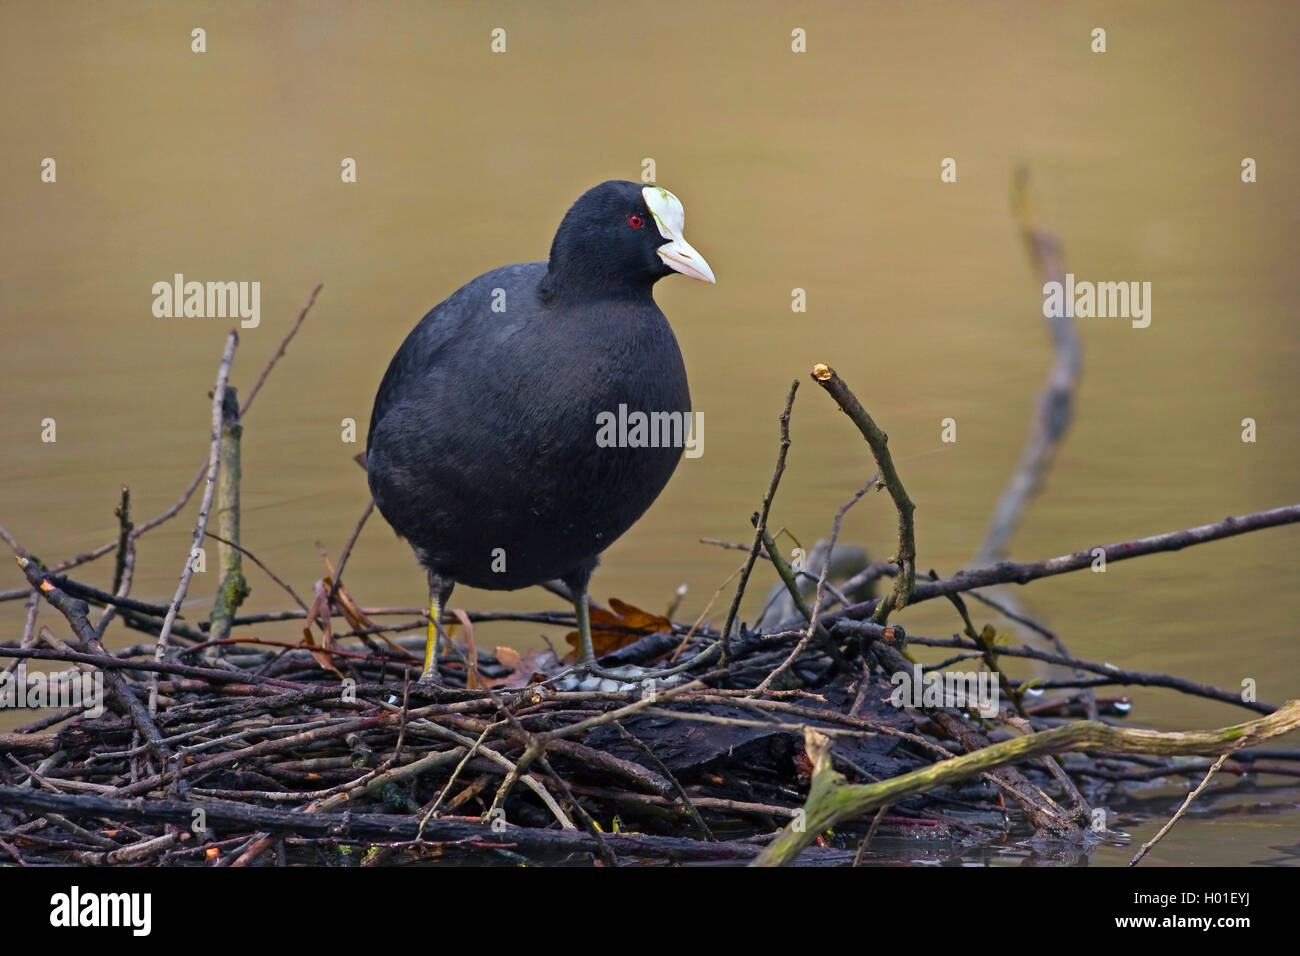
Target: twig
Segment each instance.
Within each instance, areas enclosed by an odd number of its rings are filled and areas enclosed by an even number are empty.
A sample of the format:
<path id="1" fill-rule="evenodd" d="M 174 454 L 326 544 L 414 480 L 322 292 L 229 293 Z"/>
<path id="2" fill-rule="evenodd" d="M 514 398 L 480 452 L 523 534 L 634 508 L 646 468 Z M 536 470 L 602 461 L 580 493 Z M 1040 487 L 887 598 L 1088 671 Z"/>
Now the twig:
<path id="1" fill-rule="evenodd" d="M 346 543 L 340 555 L 336 570 L 333 574 L 329 598 L 331 606 L 341 586 L 343 572 L 352 550 L 363 528 L 375 507 L 375 501 L 371 498 Z"/>
<path id="2" fill-rule="evenodd" d="M 887 447 L 888 437 L 877 425 L 845 383 L 831 367 L 820 363 L 814 366 L 812 377 L 835 401 L 850 418 L 866 440 L 878 467 L 880 476 L 894 503 L 898 514 L 898 547 L 895 560 L 900 569 L 891 594 L 877 601 L 873 621 L 885 624 L 890 613 L 908 604 L 915 586 L 915 570 L 916 552 L 913 514 L 915 507 L 902 484 Z"/>
<path id="3" fill-rule="evenodd" d="M 1197 795 L 1201 793 L 1215 774 L 1223 765 L 1230 754 L 1226 752 L 1221 754 L 1210 768 L 1201 782 L 1188 796 L 1170 820 L 1149 841 L 1144 844 L 1128 863 L 1129 866 L 1136 866 L 1155 844 L 1161 840 L 1188 808 Z"/>
<path id="4" fill-rule="evenodd" d="M 250 683 L 263 683 L 268 686 L 296 689 L 301 685 L 236 670 L 222 670 L 192 666 L 168 661 L 144 661 L 125 659 L 110 655 L 105 652 L 93 653 L 80 652 L 72 649 L 62 650 L 53 650 L 41 648 L 6 648 L 5 653 L 20 659 L 63 661 L 92 665 L 107 672 L 126 671 L 141 671 L 181 675 L 221 684 Z M 338 686 L 331 686 L 327 693 L 332 696 L 338 696 Z"/>
<path id="5" fill-rule="evenodd" d="M 213 396 L 210 450 L 205 489 L 191 543 L 175 594 L 169 607 L 156 643 L 155 660 L 160 663 L 167 653 L 171 631 L 194 572 L 193 564 L 205 532 L 216 484 L 222 428 L 222 408 L 230 370 L 238 340 L 238 333 L 233 328 L 229 333 L 218 370 Z M 157 671 L 150 677 L 148 710 L 151 716 L 157 713 Z"/>
<path id="6" fill-rule="evenodd" d="M 121 498 L 119 506 L 113 513 L 118 517 L 120 526 L 117 552 L 118 556 L 111 590 L 117 594 L 122 586 L 124 577 L 126 573 L 126 558 L 128 551 L 128 546 L 134 527 L 130 517 L 130 495 L 129 488 L 124 484 L 121 489 Z"/>
<path id="7" fill-rule="evenodd" d="M 297 332 L 313 305 L 319 292 L 323 287 L 323 283 L 318 283 L 311 293 L 307 302 L 301 310 L 297 318 L 279 344 L 276 350 L 268 360 L 259 374 L 239 411 L 241 419 L 245 417 L 253 401 L 265 382 L 271 371 L 279 360 L 285 353 L 288 345 Z"/>
<path id="8" fill-rule="evenodd" d="M 705 840 L 712 842 L 717 839 L 705 822 L 679 780 L 646 743 L 626 730 L 621 721 L 614 721 L 613 726 L 623 739 L 635 748 L 653 764 L 656 769 L 669 783 L 675 798 L 683 804 L 694 825 L 698 828 Z"/>
<path id="9" fill-rule="evenodd" d="M 785 467 L 785 463 L 790 443 L 789 426 L 792 407 L 799 383 L 797 379 L 792 382 L 785 406 L 780 418 L 780 443 L 776 464 L 755 523 L 755 534 L 722 633 L 722 661 L 724 665 L 730 662 L 730 638 L 744 593 L 766 530 L 769 511 Z"/>
<path id="10" fill-rule="evenodd" d="M 114 596 L 118 599 L 125 599 L 131 588 L 133 581 L 136 552 L 135 538 L 132 532 L 129 492 L 127 486 L 122 485 L 120 507 L 114 511 L 120 525 L 118 553 L 115 569 L 113 587 Z M 108 604 L 95 629 L 95 637 L 101 641 L 108 627 L 118 612 L 118 605 Z"/>
<path id="11" fill-rule="evenodd" d="M 229 636 L 233 615 L 251 592 L 242 570 L 240 539 L 240 520 L 241 446 L 242 428 L 235 386 L 227 386 L 222 399 L 216 479 L 215 504 L 219 546 L 218 550 L 219 584 L 211 612 L 209 633 L 213 641 L 220 642 Z M 219 644 L 204 652 L 214 657 L 219 649 Z"/>
<path id="12" fill-rule="evenodd" d="M 998 647 L 998 655 L 1026 658 L 1102 675 L 1106 678 L 1103 683 L 1125 686 L 1141 686 L 1166 687 L 1187 694 L 1238 706 L 1265 714 L 1276 709 L 1274 705 L 1260 701 L 1244 701 L 1240 693 L 1163 674 L 1129 671 L 1107 664 L 1081 659 L 1066 655 L 1056 655 L 1027 646 L 1018 648 Z M 916 645 L 961 648 L 983 653 L 978 645 L 955 639 L 930 638 L 909 634 L 908 641 Z M 850 622 L 844 622 L 836 626 L 853 628 L 860 626 Z"/>
<path id="13" fill-rule="evenodd" d="M 205 535 L 233 548 L 253 562 L 275 583 L 283 589 L 302 610 L 304 614 L 309 613 L 308 607 L 294 590 L 253 553 L 247 549 L 211 531 L 207 531 Z M 232 623 L 242 623 L 237 619 L 232 619 Z"/>
<path id="14" fill-rule="evenodd" d="M 881 821 L 889 809 L 890 805 L 884 803 L 877 812 L 866 834 L 860 843 L 853 860 L 852 866 L 856 867 L 860 866 L 866 850 L 870 843 Z"/>
<path id="15" fill-rule="evenodd" d="M 819 616 L 824 604 L 825 590 L 834 550 L 844 516 L 873 486 L 877 476 L 873 476 L 866 485 L 841 506 L 835 517 L 817 587 L 814 607 L 808 616 L 809 626 L 803 637 L 789 655 L 778 667 L 768 674 L 755 690 L 755 695 L 761 695 L 767 691 L 778 676 L 791 666 L 819 628 Z M 792 591 L 792 599 L 798 608 L 802 597 L 796 585 Z M 829 646 L 835 647 L 834 639 L 822 627 L 822 632 L 826 634 L 826 641 Z M 769 546 L 770 553 L 775 550 Z"/>
<path id="16" fill-rule="evenodd" d="M 1186 547 L 1300 521 L 1300 503 L 1224 519 L 1219 522 L 1107 545 L 1100 547 L 1108 564 L 1155 553 L 1176 551 Z M 981 568 L 964 570 L 942 581 L 917 583 L 911 598 L 912 604 L 935 598 L 998 584 L 1011 583 L 1024 584 L 1038 579 L 1091 567 L 1095 559 L 1093 547 L 1037 562 L 1002 562 Z M 871 616 L 882 599 L 872 599 L 828 615 L 827 621 L 843 617 L 858 618 Z"/>
<path id="17" fill-rule="evenodd" d="M 90 623 L 85 602 L 72 598 L 45 578 L 39 567 L 39 562 L 9 539 L 18 552 L 18 562 L 32 587 L 36 587 L 49 603 L 62 613 L 78 638 L 89 650 L 107 656 Z M 171 753 L 150 714 L 140 702 L 129 685 L 115 672 L 105 670 L 105 681 L 114 698 L 122 706 L 144 738 L 161 758 L 169 758 Z M 17 656 L 39 656 L 37 649 L 28 649 L 17 652 Z"/>
<path id="18" fill-rule="evenodd" d="M 764 543 L 769 552 L 770 560 L 787 589 L 796 608 L 805 618 L 809 626 L 809 633 L 815 633 L 821 640 L 825 649 L 838 666 L 844 667 L 845 660 L 831 634 L 819 620 L 820 602 L 817 609 L 810 608 L 800 592 L 795 574 L 781 555 L 769 533 L 764 530 L 763 537 Z"/>
<path id="19" fill-rule="evenodd" d="M 203 805 L 209 826 L 216 828 L 252 827 L 267 832 L 342 839 L 388 841 L 414 838 L 419 826 L 419 816 L 384 814 L 307 814 L 286 810 L 206 800 Z M 89 795 L 56 794 L 15 787 L 0 787 L 0 805 L 42 812 L 50 809 L 70 817 L 151 820 L 190 826 L 196 804 L 184 801 L 109 798 Z M 423 840 L 449 842 L 465 840 L 508 845 L 522 852 L 593 852 L 598 848 L 593 836 L 578 830 L 548 830 L 507 825 L 501 833 L 477 821 L 435 819 L 427 825 Z M 746 860 L 758 854 L 758 848 L 744 843 L 710 843 L 687 838 L 632 834 L 606 834 L 603 839 L 614 850 L 625 855 L 701 861 Z"/>

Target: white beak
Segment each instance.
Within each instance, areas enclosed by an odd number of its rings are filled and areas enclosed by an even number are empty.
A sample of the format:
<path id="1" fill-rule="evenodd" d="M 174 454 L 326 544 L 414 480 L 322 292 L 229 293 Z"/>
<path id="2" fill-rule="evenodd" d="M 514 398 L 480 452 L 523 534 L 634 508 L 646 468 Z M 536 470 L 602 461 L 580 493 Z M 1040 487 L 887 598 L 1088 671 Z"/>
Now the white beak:
<path id="1" fill-rule="evenodd" d="M 669 241 L 657 248 L 658 255 L 672 269 L 686 276 L 715 284 L 716 280 L 712 270 L 701 254 L 690 245 L 683 236 L 684 222 L 684 210 L 679 200 L 670 192 L 658 186 L 645 186 L 643 190 L 643 197 L 654 219 L 662 237 Z"/>

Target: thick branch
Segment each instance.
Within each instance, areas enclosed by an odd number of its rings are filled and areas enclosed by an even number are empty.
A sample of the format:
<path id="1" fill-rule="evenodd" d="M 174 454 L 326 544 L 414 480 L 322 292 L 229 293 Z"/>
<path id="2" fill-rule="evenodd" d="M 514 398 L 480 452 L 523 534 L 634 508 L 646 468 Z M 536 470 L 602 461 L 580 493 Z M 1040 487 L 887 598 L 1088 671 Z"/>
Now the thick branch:
<path id="1" fill-rule="evenodd" d="M 916 556 L 913 515 L 915 508 L 898 475 L 887 446 L 888 436 L 874 421 L 848 387 L 833 369 L 823 364 L 816 364 L 811 376 L 837 403 L 858 428 L 867 442 L 878 467 L 881 478 L 890 494 L 898 513 L 899 540 L 896 560 L 901 572 L 895 579 L 893 591 L 889 595 L 875 603 L 874 622 L 884 624 L 891 611 L 899 609 L 909 603 L 915 586 L 915 566 Z"/>
<path id="2" fill-rule="evenodd" d="M 1300 700 L 1290 701 L 1272 714 L 1252 721 L 1211 731 L 1167 732 L 1112 727 L 1098 722 L 1084 721 L 1012 739 L 874 784 L 851 785 L 831 767 L 829 738 L 813 730 L 806 731 L 807 749 L 814 762 L 814 773 L 804 819 L 782 831 L 753 864 L 771 866 L 789 863 L 821 833 L 843 820 L 863 815 L 880 806 L 1014 762 L 1044 755 L 1086 750 L 1114 753 L 1171 756 L 1214 756 L 1239 750 L 1300 728 Z"/>
<path id="3" fill-rule="evenodd" d="M 242 434 L 236 389 L 231 385 L 226 390 L 222 405 L 215 511 L 218 533 L 218 564 L 220 571 L 220 582 L 211 612 L 209 633 L 213 642 L 228 638 L 235 612 L 251 592 L 242 570 L 240 535 L 241 438 Z M 216 656 L 216 646 L 205 651 L 205 656 Z"/>
<path id="4" fill-rule="evenodd" d="M 0 806 L 44 813 L 54 811 L 76 819 L 136 820 L 190 827 L 195 809 L 202 806 L 209 828 L 234 832 L 258 830 L 269 832 L 346 840 L 415 840 L 422 824 L 418 815 L 369 814 L 352 812 L 312 814 L 219 801 L 190 802 L 153 799 L 116 799 L 92 795 L 52 793 L 19 787 L 0 787 Z M 598 842 L 589 834 L 575 830 L 548 830 L 508 825 L 502 830 L 477 822 L 443 818 L 428 820 L 421 839 L 426 842 L 463 842 L 512 847 L 524 853 L 596 852 Z M 709 843 L 687 838 L 629 834 L 609 834 L 602 837 L 614 851 L 626 855 L 688 860 L 745 860 L 755 855 L 757 847 L 737 843 Z"/>
<path id="5" fill-rule="evenodd" d="M 1108 545 L 1101 547 L 1107 563 L 1163 552 L 1176 551 L 1189 546 L 1300 521 L 1300 503 L 1224 519 L 1220 522 Z M 992 585 L 1010 583 L 1024 584 L 1037 579 L 1092 567 L 1095 549 L 1089 548 L 1038 562 L 1004 562 L 981 568 L 964 570 L 946 579 L 918 584 L 910 600 L 914 603 Z M 827 623 L 842 617 L 858 619 L 872 615 L 881 599 L 874 599 L 828 615 Z"/>

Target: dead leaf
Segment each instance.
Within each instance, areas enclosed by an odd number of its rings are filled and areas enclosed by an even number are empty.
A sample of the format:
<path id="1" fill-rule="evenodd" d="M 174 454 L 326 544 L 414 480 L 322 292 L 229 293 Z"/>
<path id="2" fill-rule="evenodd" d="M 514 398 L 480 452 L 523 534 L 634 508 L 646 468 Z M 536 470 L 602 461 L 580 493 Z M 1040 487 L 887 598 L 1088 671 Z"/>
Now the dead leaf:
<path id="1" fill-rule="evenodd" d="M 523 654 L 513 648 L 499 645 L 495 650 L 495 655 L 501 664 L 512 669 L 510 674 L 499 677 L 482 679 L 489 687 L 522 688 L 547 679 L 560 671 L 563 665 L 548 648 L 536 648 Z"/>
<path id="2" fill-rule="evenodd" d="M 330 585 L 329 578 L 324 578 L 315 583 L 315 595 L 303 629 L 303 636 L 312 656 L 322 668 L 332 672 L 342 679 L 344 675 L 334 666 L 330 652 L 334 647 L 329 608 L 329 595 Z M 312 633 L 312 624 L 318 624 L 322 630 L 322 650 L 318 649 Z"/>
<path id="3" fill-rule="evenodd" d="M 465 627 L 466 637 L 468 669 L 466 676 L 466 689 L 482 689 L 484 685 L 478 671 L 478 656 L 473 637 L 473 627 L 465 611 L 459 608 L 451 609 L 452 613 L 461 623 Z"/>
<path id="4" fill-rule="evenodd" d="M 666 617 L 648 612 L 615 598 L 609 600 L 610 609 L 592 608 L 590 612 L 591 638 L 596 656 L 600 657 L 626 646 L 649 634 L 672 632 L 672 622 Z M 565 639 L 575 649 L 568 659 L 575 659 L 580 643 L 578 631 L 568 633 Z"/>

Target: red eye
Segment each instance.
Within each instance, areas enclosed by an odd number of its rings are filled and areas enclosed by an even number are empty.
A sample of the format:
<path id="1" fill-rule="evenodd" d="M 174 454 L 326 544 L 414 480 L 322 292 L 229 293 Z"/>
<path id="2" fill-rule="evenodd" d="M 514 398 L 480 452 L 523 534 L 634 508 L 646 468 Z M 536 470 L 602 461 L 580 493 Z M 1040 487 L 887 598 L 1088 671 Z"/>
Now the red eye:
<path id="1" fill-rule="evenodd" d="M 628 223 L 633 229 L 638 229 L 642 227 L 644 223 L 643 217 L 634 214 L 628 218 Z"/>

